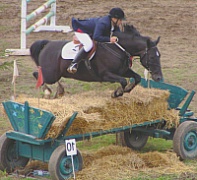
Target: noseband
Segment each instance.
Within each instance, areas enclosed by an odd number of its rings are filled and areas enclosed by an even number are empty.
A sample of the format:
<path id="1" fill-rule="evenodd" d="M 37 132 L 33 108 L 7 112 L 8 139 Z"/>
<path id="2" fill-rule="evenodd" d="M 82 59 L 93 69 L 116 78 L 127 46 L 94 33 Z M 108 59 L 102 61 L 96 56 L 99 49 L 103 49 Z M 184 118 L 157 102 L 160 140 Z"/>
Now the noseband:
<path id="1" fill-rule="evenodd" d="M 146 61 L 145 67 L 149 72 L 150 70 L 149 64 L 150 64 L 148 60 L 148 50 L 150 49 L 146 48 L 145 47 L 145 51 L 144 49 L 142 54 L 140 54 L 140 63 L 142 59 L 146 56 L 146 60 L 145 63 Z"/>
<path id="2" fill-rule="evenodd" d="M 153 65 L 161 67 L 161 66 L 153 62 L 150 62 L 149 59 L 148 55 L 148 51 L 154 48 L 156 48 L 156 46 L 154 46 L 148 49 L 147 47 L 145 50 L 143 50 L 142 54 L 140 54 L 140 62 L 142 58 L 143 59 L 146 55 L 146 60 L 145 63 L 146 61 L 145 67 L 150 73 L 150 65 Z"/>

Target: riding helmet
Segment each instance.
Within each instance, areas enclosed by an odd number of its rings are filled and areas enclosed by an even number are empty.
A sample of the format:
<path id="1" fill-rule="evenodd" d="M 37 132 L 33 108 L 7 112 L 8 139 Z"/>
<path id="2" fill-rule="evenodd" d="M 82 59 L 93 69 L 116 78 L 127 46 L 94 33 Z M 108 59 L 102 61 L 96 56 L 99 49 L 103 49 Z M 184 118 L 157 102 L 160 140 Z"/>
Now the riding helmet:
<path id="1" fill-rule="evenodd" d="M 110 14 L 111 18 L 124 19 L 125 19 L 125 15 L 122 9 L 120 8 L 112 8 L 109 13 L 109 16 Z"/>

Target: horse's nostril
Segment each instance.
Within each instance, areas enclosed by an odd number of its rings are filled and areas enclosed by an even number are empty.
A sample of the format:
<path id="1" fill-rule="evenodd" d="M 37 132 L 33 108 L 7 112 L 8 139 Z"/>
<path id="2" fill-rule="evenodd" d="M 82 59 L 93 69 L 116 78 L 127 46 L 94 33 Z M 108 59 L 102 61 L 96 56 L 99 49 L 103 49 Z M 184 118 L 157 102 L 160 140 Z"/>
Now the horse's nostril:
<path id="1" fill-rule="evenodd" d="M 159 82 L 163 82 L 163 77 L 158 77 L 157 80 Z"/>
<path id="2" fill-rule="evenodd" d="M 157 82 L 162 82 L 163 81 L 163 77 L 159 75 L 154 74 L 153 76 L 152 74 L 152 79 Z"/>

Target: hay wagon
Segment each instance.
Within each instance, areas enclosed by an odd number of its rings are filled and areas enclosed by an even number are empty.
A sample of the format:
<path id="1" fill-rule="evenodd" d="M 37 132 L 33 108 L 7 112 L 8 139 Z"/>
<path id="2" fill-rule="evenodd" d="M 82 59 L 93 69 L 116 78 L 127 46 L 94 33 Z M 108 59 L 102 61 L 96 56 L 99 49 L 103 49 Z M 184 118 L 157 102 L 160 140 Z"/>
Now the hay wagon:
<path id="1" fill-rule="evenodd" d="M 194 114 L 188 107 L 195 93 L 193 90 L 188 96 L 188 92 L 183 88 L 164 83 L 157 83 L 151 80 L 148 82 L 142 79 L 141 84 L 144 87 L 149 87 L 167 90 L 171 91 L 168 99 L 169 109 L 175 109 L 179 112 L 180 122 L 178 127 L 167 129 L 165 119 L 160 119 L 132 125 L 95 132 L 91 132 L 83 134 L 67 135 L 67 133 L 78 113 L 74 112 L 68 121 L 65 127 L 57 138 L 53 139 L 45 139 L 45 137 L 56 117 L 51 112 L 29 106 L 28 102 L 21 104 L 16 102 L 10 101 L 3 102 L 3 105 L 13 128 L 13 130 L 5 133 L 0 137 L 0 170 L 5 170 L 8 172 L 12 172 L 16 168 L 21 167 L 25 167 L 30 160 L 37 160 L 48 163 L 48 167 L 50 175 L 54 180 L 61 180 L 69 178 L 73 174 L 73 170 L 71 157 L 66 155 L 65 140 L 74 139 L 78 141 L 87 138 L 99 136 L 106 134 L 118 133 L 123 134 L 125 145 L 133 149 L 138 150 L 143 148 L 147 142 L 149 136 L 157 138 L 163 138 L 169 140 L 173 140 L 173 146 L 175 153 L 183 159 L 191 159 L 197 157 L 197 118 L 194 117 Z M 83 162 L 81 153 L 77 149 L 77 155 L 73 155 L 74 167 L 75 171 L 81 170 Z M 183 100 L 186 100 L 180 109 L 179 106 Z"/>

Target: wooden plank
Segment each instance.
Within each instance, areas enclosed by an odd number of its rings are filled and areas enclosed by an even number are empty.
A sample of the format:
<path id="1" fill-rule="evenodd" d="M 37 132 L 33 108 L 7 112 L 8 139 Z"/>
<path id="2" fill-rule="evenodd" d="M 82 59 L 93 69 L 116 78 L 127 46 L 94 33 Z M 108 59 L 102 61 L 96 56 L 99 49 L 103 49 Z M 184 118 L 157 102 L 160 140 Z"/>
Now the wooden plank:
<path id="1" fill-rule="evenodd" d="M 6 49 L 5 51 L 5 55 L 8 56 L 27 56 L 28 55 L 29 57 L 30 53 L 30 50 L 28 49 Z"/>

